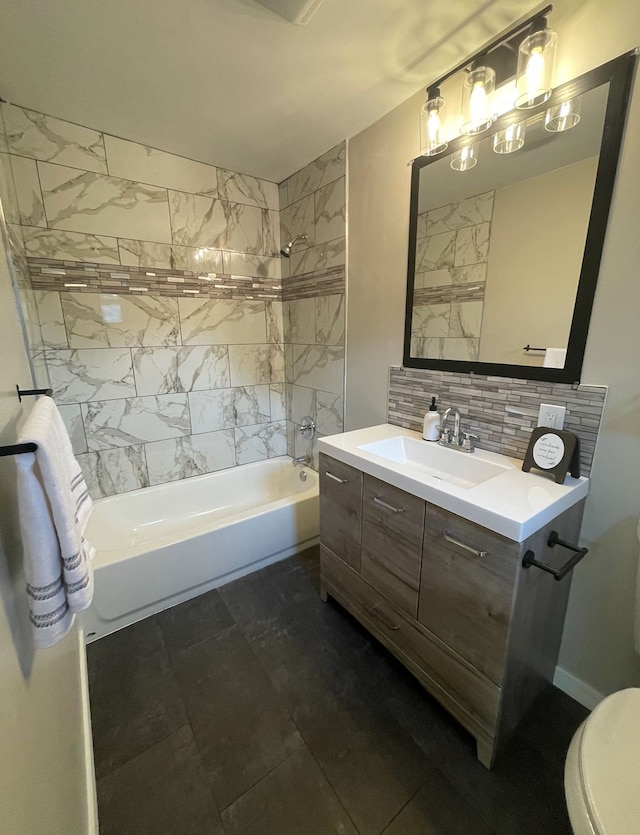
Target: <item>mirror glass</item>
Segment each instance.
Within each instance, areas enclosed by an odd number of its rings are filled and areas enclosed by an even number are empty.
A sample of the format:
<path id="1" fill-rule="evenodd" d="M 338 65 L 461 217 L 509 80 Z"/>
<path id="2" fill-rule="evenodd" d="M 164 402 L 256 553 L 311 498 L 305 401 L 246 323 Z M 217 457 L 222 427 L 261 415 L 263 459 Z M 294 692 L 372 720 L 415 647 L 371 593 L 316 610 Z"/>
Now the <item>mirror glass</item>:
<path id="1" fill-rule="evenodd" d="M 473 144 L 477 163 L 464 172 L 451 167 L 456 155 L 447 155 L 426 164 L 419 171 L 417 208 L 411 213 L 415 228 L 415 257 L 409 265 L 409 298 L 411 358 L 563 368 L 589 224 L 610 84 L 606 83 L 582 93 L 576 100 L 581 119 L 568 130 L 552 132 L 545 125 L 545 110 L 527 118 L 527 111 L 513 111 L 515 119 L 525 123 L 524 146 L 512 153 L 497 153 L 493 146 L 502 137 L 498 133 L 477 138 Z"/>

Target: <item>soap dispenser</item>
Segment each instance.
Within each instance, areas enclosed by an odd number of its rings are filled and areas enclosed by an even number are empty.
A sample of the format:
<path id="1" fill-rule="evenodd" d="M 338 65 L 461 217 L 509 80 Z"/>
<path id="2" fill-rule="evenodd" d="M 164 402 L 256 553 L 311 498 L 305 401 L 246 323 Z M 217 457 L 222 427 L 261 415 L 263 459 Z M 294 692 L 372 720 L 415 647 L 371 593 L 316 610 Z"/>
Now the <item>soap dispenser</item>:
<path id="1" fill-rule="evenodd" d="M 428 441 L 435 441 L 439 440 L 440 436 L 441 414 L 436 410 L 436 396 L 432 397 L 430 408 L 425 414 L 423 426 L 423 438 Z"/>

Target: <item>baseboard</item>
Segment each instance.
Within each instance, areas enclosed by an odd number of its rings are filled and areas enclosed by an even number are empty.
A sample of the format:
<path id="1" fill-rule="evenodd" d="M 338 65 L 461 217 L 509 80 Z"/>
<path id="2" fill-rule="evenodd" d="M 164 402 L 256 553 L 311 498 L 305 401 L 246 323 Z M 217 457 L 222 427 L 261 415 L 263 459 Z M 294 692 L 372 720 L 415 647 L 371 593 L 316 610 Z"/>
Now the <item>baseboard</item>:
<path id="1" fill-rule="evenodd" d="M 602 701 L 606 696 L 595 689 L 560 666 L 556 667 L 553 684 L 561 690 L 592 711 L 600 701 Z"/>
<path id="2" fill-rule="evenodd" d="M 77 631 L 79 646 L 79 654 L 81 693 L 81 703 L 83 730 L 83 736 L 85 760 L 85 793 L 87 804 L 87 824 L 86 829 L 87 835 L 98 835 L 99 831 L 96 784 L 93 749 L 89 696 L 89 688 L 85 641 L 83 631 L 80 627 Z"/>

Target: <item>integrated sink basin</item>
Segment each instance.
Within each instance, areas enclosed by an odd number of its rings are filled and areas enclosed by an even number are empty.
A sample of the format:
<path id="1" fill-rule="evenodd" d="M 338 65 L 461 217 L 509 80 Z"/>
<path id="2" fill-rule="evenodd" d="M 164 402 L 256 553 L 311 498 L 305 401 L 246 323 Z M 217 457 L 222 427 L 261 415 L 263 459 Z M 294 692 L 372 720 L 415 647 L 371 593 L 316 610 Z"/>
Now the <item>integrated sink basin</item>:
<path id="1" fill-rule="evenodd" d="M 418 468 L 422 474 L 466 489 L 471 488 L 507 472 L 511 467 L 486 460 L 476 453 L 467 453 L 441 446 L 436 443 L 417 439 L 403 435 L 393 437 L 358 446 L 358 448 L 397 464 Z"/>

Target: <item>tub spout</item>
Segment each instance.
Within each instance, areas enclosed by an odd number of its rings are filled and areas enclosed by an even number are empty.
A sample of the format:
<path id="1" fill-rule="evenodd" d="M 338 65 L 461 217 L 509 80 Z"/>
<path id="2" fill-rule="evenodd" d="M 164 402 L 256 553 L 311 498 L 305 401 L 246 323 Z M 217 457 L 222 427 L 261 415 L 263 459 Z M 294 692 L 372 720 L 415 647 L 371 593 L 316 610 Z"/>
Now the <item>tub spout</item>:
<path id="1" fill-rule="evenodd" d="M 311 467 L 311 456 L 308 454 L 292 458 L 292 466 L 301 465 Z"/>

